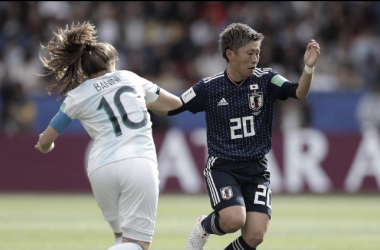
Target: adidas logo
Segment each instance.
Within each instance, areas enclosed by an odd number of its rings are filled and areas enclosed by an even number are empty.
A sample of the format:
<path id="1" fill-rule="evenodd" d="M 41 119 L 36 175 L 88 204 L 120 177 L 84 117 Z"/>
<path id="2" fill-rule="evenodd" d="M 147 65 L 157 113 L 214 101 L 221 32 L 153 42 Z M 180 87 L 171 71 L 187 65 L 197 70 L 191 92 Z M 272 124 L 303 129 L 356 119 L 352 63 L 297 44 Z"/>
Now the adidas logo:
<path id="1" fill-rule="evenodd" d="M 224 99 L 226 98 L 222 98 L 219 102 L 217 106 L 228 105 L 228 102 Z"/>

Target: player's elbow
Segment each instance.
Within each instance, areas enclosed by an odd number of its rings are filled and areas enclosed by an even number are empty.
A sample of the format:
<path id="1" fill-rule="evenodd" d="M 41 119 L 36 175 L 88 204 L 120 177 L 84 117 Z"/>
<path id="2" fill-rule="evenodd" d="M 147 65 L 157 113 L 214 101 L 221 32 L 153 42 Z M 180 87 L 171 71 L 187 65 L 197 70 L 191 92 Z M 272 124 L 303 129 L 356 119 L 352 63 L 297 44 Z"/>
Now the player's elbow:
<path id="1" fill-rule="evenodd" d="M 183 105 L 181 100 L 177 97 L 175 98 L 173 98 L 171 102 L 170 102 L 168 106 L 168 110 L 174 110 L 179 108 Z"/>
<path id="2" fill-rule="evenodd" d="M 296 95 L 299 100 L 303 100 L 307 98 L 309 93 L 308 92 L 304 93 L 300 91 L 298 91 L 297 90 Z"/>
<path id="3" fill-rule="evenodd" d="M 296 97 L 300 100 L 305 100 L 306 99 L 308 95 L 303 95 L 302 96 L 298 96 Z"/>

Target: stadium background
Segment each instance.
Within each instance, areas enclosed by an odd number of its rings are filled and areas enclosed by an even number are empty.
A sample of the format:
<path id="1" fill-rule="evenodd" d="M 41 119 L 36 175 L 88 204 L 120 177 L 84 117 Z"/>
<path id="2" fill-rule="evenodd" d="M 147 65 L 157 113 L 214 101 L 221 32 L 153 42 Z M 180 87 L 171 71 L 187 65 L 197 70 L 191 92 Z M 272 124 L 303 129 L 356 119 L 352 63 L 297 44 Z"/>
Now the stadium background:
<path id="1" fill-rule="evenodd" d="M 290 80 L 296 82 L 303 69 L 303 54 L 308 41 L 313 37 L 321 44 L 322 54 L 316 68 L 313 86 L 309 98 L 302 102 L 290 100 L 277 103 L 274 128 L 273 149 L 269 156 L 274 198 L 273 219 L 266 239 L 260 249 L 277 250 L 334 249 L 379 249 L 380 205 L 378 197 L 380 186 L 380 93 L 380 3 L 367 1 L 319 2 L 283 1 L 182 1 L 178 2 L 152 1 L 115 2 L 111 1 L 0 1 L 0 12 L 0 250 L 105 250 L 113 243 L 112 235 L 93 199 L 85 171 L 88 148 L 92 142 L 76 120 L 57 141 L 55 150 L 50 154 L 43 155 L 33 149 L 38 137 L 55 114 L 61 102 L 56 95 L 48 96 L 45 89 L 50 80 L 34 75 L 45 71 L 38 60 L 39 42 L 46 43 L 51 36 L 53 27 L 90 20 L 98 27 L 100 41 L 113 42 L 120 54 L 119 68 L 132 70 L 172 92 L 180 94 L 201 78 L 220 72 L 226 66 L 218 51 L 218 34 L 230 22 L 244 22 L 265 35 L 259 66 L 273 68 Z M 202 114 L 184 113 L 174 117 L 152 116 L 159 161 L 161 189 L 157 227 L 152 247 L 156 250 L 182 250 L 195 217 L 210 210 L 201 172 L 206 158 L 205 127 Z M 212 237 L 205 250 L 220 250 L 237 236 L 227 235 L 220 238 Z"/>
<path id="2" fill-rule="evenodd" d="M 87 155 L 87 148 L 91 141 L 78 121 L 74 121 L 58 140 L 56 150 L 50 155 L 41 155 L 32 148 L 37 138 L 55 114 L 62 100 L 57 100 L 57 95 L 48 96 L 45 89 L 51 78 L 41 78 L 35 74 L 45 72 L 38 60 L 40 42 L 45 44 L 51 36 L 53 27 L 62 27 L 73 22 L 92 21 L 98 28 L 99 41 L 106 41 L 115 45 L 120 55 L 119 68 L 131 70 L 176 94 L 180 94 L 201 78 L 218 73 L 226 67 L 218 51 L 218 35 L 225 26 L 233 21 L 246 23 L 265 35 L 259 67 L 271 67 L 290 80 L 297 81 L 303 69 L 303 54 L 307 43 L 312 37 L 321 44 L 322 54 L 316 68 L 313 86 L 309 98 L 302 102 L 291 100 L 277 103 L 274 128 L 273 150 L 269 156 L 274 191 L 280 193 L 378 192 L 380 183 L 380 140 L 378 130 L 380 122 L 379 104 L 380 68 L 380 2 L 272 2 L 208 1 L 198 2 L 184 1 L 174 2 L 156 1 L 136 2 L 87 1 L 72 2 L 30 1 L 1 1 L 0 6 L 0 88 L 1 92 L 0 149 L 0 191 L 86 192 L 90 191 L 84 169 Z M 205 193 L 202 171 L 206 153 L 203 114 L 192 115 L 188 112 L 174 117 L 163 117 L 152 114 L 154 133 L 157 146 L 160 167 L 162 192 Z"/>

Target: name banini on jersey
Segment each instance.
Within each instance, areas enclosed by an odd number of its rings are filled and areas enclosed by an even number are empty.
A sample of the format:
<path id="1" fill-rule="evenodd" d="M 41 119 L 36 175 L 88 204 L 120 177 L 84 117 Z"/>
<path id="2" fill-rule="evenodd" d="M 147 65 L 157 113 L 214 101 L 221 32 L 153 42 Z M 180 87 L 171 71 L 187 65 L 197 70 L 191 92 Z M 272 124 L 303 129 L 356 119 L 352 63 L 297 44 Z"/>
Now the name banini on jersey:
<path id="1" fill-rule="evenodd" d="M 158 98 L 159 90 L 158 86 L 132 72 L 123 70 L 109 73 L 97 78 L 87 80 L 76 88 L 68 92 L 67 96 L 61 106 L 60 111 L 64 113 L 71 119 L 78 119 L 81 123 L 89 135 L 95 140 L 89 156 L 88 175 L 95 169 L 106 164 L 123 159 L 131 157 L 146 157 L 156 160 L 156 152 L 151 129 L 152 124 L 144 101 L 153 102 Z"/>

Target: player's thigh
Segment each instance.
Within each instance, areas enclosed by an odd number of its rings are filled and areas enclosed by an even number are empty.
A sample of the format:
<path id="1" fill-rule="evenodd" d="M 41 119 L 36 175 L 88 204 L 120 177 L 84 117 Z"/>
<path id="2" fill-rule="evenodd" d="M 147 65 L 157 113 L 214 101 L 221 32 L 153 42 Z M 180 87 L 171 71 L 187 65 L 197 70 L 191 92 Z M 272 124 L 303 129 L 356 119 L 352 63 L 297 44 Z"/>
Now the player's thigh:
<path id="1" fill-rule="evenodd" d="M 159 189 L 159 184 L 157 162 L 151 159 L 145 158 L 129 158 L 124 162 L 130 167 L 122 169 L 120 173 L 120 180 L 122 184 L 119 202 L 119 206 L 121 222 L 121 226 L 123 230 L 123 236 L 129 238 L 141 241 L 149 242 L 152 240 L 157 212 Z"/>
<path id="2" fill-rule="evenodd" d="M 254 238 L 263 239 L 266 232 L 268 228 L 270 220 L 270 218 L 267 214 L 260 212 L 247 212 L 247 215 L 246 222 L 242 229 L 241 229 L 243 237 L 246 239 Z"/>
<path id="3" fill-rule="evenodd" d="M 156 162 L 148 158 L 129 158 L 124 162 L 129 166 L 135 166 L 126 168 L 120 172 L 121 189 L 120 202 L 120 212 L 136 213 L 134 214 L 142 217 L 146 213 L 150 214 L 155 213 L 158 204 L 159 186 L 158 170 Z"/>
<path id="4" fill-rule="evenodd" d="M 120 193 L 119 178 L 119 169 L 117 164 L 113 163 L 101 167 L 93 171 L 89 177 L 89 179 L 94 196 L 97 202 L 99 207 L 102 211 L 103 215 L 106 220 L 118 220 L 118 205 Z"/>
<path id="5" fill-rule="evenodd" d="M 271 217 L 272 207 L 272 193 L 269 182 L 263 183 L 254 183 L 250 182 L 246 183 L 241 187 L 243 196 L 245 201 L 246 207 L 247 212 L 257 212 L 267 214 L 267 216 Z"/>
<path id="6" fill-rule="evenodd" d="M 226 171 L 218 170 L 214 170 L 213 169 L 205 171 L 205 180 L 208 193 L 210 198 L 210 202 L 213 209 L 217 211 L 230 207 L 235 206 L 245 206 L 243 196 L 241 191 L 240 186 L 237 181 L 232 174 Z"/>
<path id="7" fill-rule="evenodd" d="M 272 200 L 271 190 L 269 182 L 261 183 L 257 183 L 247 182 L 242 187 L 242 191 L 246 205 L 246 209 L 247 213 L 246 222 L 242 229 L 242 234 L 244 238 L 250 242 L 261 242 L 263 239 L 268 227 L 271 216 Z"/>

